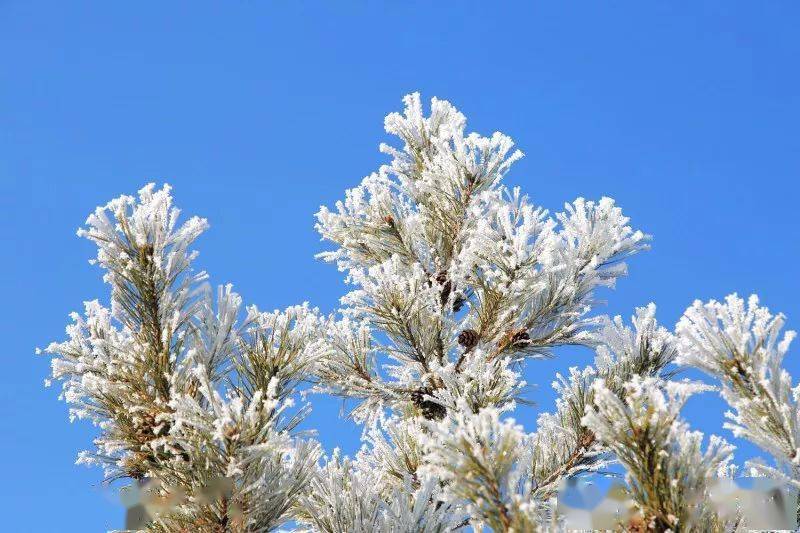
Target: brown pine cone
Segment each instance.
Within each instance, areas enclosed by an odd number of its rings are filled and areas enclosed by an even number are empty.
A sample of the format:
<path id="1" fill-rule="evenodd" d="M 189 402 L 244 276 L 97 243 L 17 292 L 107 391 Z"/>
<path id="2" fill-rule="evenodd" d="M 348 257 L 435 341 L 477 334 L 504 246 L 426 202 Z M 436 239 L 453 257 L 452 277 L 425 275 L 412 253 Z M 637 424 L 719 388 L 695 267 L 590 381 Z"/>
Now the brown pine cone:
<path id="1" fill-rule="evenodd" d="M 448 301 L 452 292 L 456 289 L 455 285 L 448 278 L 447 271 L 440 271 L 434 278 L 437 283 L 442 286 L 440 297 L 441 305 L 444 306 Z M 467 300 L 462 294 L 457 294 L 454 299 L 452 306 L 452 310 L 456 312 L 460 311 Z"/>
<path id="2" fill-rule="evenodd" d="M 436 274 L 434 279 L 439 285 L 443 285 L 440 294 L 440 300 L 442 305 L 445 305 L 449 298 L 450 294 L 452 290 L 452 282 L 448 279 L 446 271 L 441 271 Z"/>
<path id="3" fill-rule="evenodd" d="M 462 309 L 464 304 L 466 300 L 463 295 L 460 294 L 456 296 L 456 297 L 453 304 L 453 310 L 454 312 L 458 312 Z"/>
<path id="4" fill-rule="evenodd" d="M 530 336 L 528 332 L 524 330 L 518 330 L 511 338 L 511 343 L 513 347 L 518 348 L 522 348 L 528 345 L 530 340 Z"/>
<path id="5" fill-rule="evenodd" d="M 420 410 L 423 417 L 429 420 L 438 420 L 444 418 L 446 411 L 445 407 L 436 402 L 426 398 L 431 395 L 432 391 L 430 388 L 421 388 L 411 392 L 411 400 L 418 409 Z"/>
<path id="6" fill-rule="evenodd" d="M 510 348 L 515 349 L 521 349 L 527 346 L 530 340 L 530 336 L 527 331 L 523 329 L 517 330 L 512 329 L 505 332 L 504 334 L 498 343 L 498 353 Z"/>
<path id="7" fill-rule="evenodd" d="M 457 340 L 459 344 L 467 350 L 474 348 L 478 343 L 480 339 L 478 332 L 472 329 L 466 329 L 459 333 Z"/>
<path id="8" fill-rule="evenodd" d="M 450 294 L 452 290 L 452 284 L 448 279 L 444 284 L 442 289 L 440 295 L 441 304 L 444 306 L 447 302 L 449 298 Z"/>

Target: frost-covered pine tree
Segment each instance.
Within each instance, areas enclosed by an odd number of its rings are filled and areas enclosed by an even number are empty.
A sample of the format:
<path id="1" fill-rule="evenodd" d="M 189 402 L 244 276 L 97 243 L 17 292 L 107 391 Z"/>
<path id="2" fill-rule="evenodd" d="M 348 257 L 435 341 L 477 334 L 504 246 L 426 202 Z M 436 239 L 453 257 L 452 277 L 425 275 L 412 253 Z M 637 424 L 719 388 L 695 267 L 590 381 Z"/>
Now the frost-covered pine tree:
<path id="1" fill-rule="evenodd" d="M 340 532 L 548 531 L 566 528 L 558 493 L 570 479 L 622 466 L 632 510 L 619 515 L 616 528 L 634 531 L 735 531 L 748 527 L 743 513 L 723 513 L 713 502 L 717 479 L 734 475 L 733 447 L 720 438 L 691 431 L 679 413 L 688 396 L 714 387 L 673 379 L 680 366 L 698 367 L 716 380 L 722 396 L 732 407 L 730 430 L 760 446 L 773 460 L 750 463 L 745 474 L 767 476 L 800 488 L 798 389 L 780 365 L 794 333 L 779 336 L 784 317 L 773 316 L 752 297 L 747 306 L 737 297 L 690 307 L 673 333 L 656 323 L 654 304 L 636 309 L 630 323 L 599 315 L 595 295 L 625 274 L 627 258 L 647 248 L 648 235 L 634 229 L 612 199 L 576 200 L 553 216 L 501 181 L 521 153 L 500 132 L 487 137 L 465 132 L 466 120 L 451 104 L 434 98 L 427 116 L 417 94 L 406 96 L 404 114 L 389 114 L 384 125 L 400 144 L 380 148 L 391 160 L 346 194 L 345 200 L 317 213 L 317 231 L 335 247 L 320 257 L 337 265 L 353 288 L 337 311 L 324 318 L 305 305 L 273 313 L 241 308 L 241 299 L 227 286 L 210 292 L 203 274 L 193 273 L 191 244 L 207 225 L 195 217 L 179 226 L 169 189 L 143 188 L 138 199 L 124 196 L 97 210 L 79 233 L 98 244 L 98 261 L 112 290 L 110 309 L 93 300 L 66 330 L 70 339 L 47 348 L 73 417 L 90 419 L 100 430 L 94 446 L 80 461 L 103 464 L 109 478 L 141 479 L 154 499 L 147 529 L 161 531 L 266 531 L 282 526 L 307 531 Z M 353 458 L 334 452 L 324 458 L 317 444 L 294 429 L 308 408 L 296 397 L 302 385 L 349 400 L 351 417 L 363 426 L 363 446 Z M 558 399 L 552 411 L 529 421 L 515 406 L 530 399 L 521 376 L 526 362 L 568 345 L 587 346 L 596 352 L 594 365 L 554 377 Z"/>

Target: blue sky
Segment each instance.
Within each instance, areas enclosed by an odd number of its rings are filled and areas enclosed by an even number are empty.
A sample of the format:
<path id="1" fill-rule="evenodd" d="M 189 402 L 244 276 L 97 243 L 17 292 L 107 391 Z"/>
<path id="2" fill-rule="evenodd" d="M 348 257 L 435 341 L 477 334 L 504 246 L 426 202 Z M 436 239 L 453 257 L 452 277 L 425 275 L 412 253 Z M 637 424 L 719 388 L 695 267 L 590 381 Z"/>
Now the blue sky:
<path id="1" fill-rule="evenodd" d="M 74 235 L 93 207 L 150 181 L 169 182 L 184 213 L 207 216 L 212 228 L 199 242 L 199 263 L 219 283 L 232 282 L 248 301 L 268 310 L 307 300 L 329 312 L 346 289 L 337 270 L 312 258 L 324 248 L 313 228 L 313 215 L 321 204 L 331 204 L 386 159 L 378 152 L 384 114 L 401 108 L 401 96 L 414 90 L 453 101 L 468 117 L 470 130 L 511 134 L 526 155 L 507 178 L 553 211 L 577 197 L 613 196 L 637 226 L 654 236 L 653 250 L 631 261 L 630 275 L 615 291 L 602 293 L 608 313 L 629 316 L 635 306 L 656 301 L 661 321 L 671 327 L 692 299 L 758 292 L 767 306 L 787 313 L 790 327 L 800 328 L 798 216 L 796 210 L 800 164 L 800 90 L 798 3 L 667 2 L 267 2 L 56 2 L 7 0 L 0 2 L 0 222 L 2 233 L 4 371 L 0 375 L 0 418 L 6 425 L 0 445 L 4 529 L 11 531 L 97 531 L 122 526 L 122 509 L 115 495 L 100 486 L 101 472 L 73 465 L 76 452 L 90 445 L 91 428 L 68 422 L 55 388 L 43 389 L 49 361 L 33 356 L 33 348 L 63 337 L 68 313 L 90 298 L 108 299 L 97 269 L 86 264 L 93 247 Z M 554 362 L 532 363 L 527 376 L 542 386 L 533 393 L 540 406 L 518 412 L 518 420 L 533 430 L 536 410 L 552 407 L 552 372 L 589 360 L 584 352 L 566 349 Z M 357 448 L 357 429 L 338 418 L 339 403 L 315 397 L 311 424 L 329 451 L 337 442 L 349 453 Z M 688 405 L 687 416 L 699 429 L 720 432 L 721 401 L 707 394 Z M 786 364 L 800 378 L 796 346 Z M 752 447 L 742 446 L 738 459 L 754 454 Z"/>

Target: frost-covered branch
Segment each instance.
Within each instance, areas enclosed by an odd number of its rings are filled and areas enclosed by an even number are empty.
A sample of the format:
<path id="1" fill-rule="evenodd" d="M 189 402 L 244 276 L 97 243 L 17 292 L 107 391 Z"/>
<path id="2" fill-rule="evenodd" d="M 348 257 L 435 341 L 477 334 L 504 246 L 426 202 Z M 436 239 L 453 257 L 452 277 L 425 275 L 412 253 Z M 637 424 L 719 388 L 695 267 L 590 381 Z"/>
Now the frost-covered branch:
<path id="1" fill-rule="evenodd" d="M 85 316 L 73 314 L 74 323 L 67 328 L 68 341 L 51 344 L 53 378 L 63 381 L 62 397 L 70 406 L 71 418 L 87 418 L 99 428 L 95 451 L 81 453 L 80 461 L 103 464 L 110 478 L 136 478 L 163 505 L 150 509 L 153 520 L 141 527 L 161 531 L 267 531 L 286 521 L 315 471 L 320 447 L 291 433 L 307 409 L 294 407 L 292 394 L 298 382 L 306 378 L 313 365 L 310 346 L 318 338 L 321 324 L 314 311 L 305 306 L 292 307 L 285 312 L 261 313 L 252 306 L 242 318 L 241 299 L 229 286 L 219 287 L 215 299 L 205 283 L 205 273 L 195 274 L 190 266 L 197 253 L 188 249 L 208 224 L 195 216 L 180 226 L 168 185 L 158 191 L 150 184 L 141 190 L 137 199 L 125 195 L 96 210 L 79 233 L 98 245 L 97 263 L 105 270 L 104 280 L 111 286 L 111 309 L 95 301 L 85 303 Z"/>
<path id="2" fill-rule="evenodd" d="M 355 461 L 342 457 L 337 450 L 322 468 L 320 473 L 312 483 L 301 505 L 300 521 L 308 527 L 310 531 L 329 533 L 369 533 L 373 532 L 390 533 L 402 532 L 443 533 L 457 527 L 463 517 L 447 502 L 443 501 L 437 480 L 430 478 L 422 482 L 407 475 L 387 486 L 381 471 L 373 471 L 370 467 L 374 466 L 370 458 L 361 453 Z"/>
<path id="3" fill-rule="evenodd" d="M 494 531 L 532 531 L 546 517 L 545 504 L 528 498 L 530 486 L 529 455 L 531 448 L 528 441 L 530 437 L 512 420 L 501 421 L 499 410 L 492 408 L 486 408 L 473 415 L 466 409 L 436 425 L 423 439 L 427 452 L 425 470 L 428 474 L 441 480 L 452 503 L 459 504 L 466 502 L 466 508 L 473 522 L 486 524 Z"/>
<path id="4" fill-rule="evenodd" d="M 674 359 L 676 353 L 672 336 L 666 329 L 658 325 L 655 318 L 655 305 L 651 305 L 637 309 L 632 321 L 633 328 L 627 327 L 619 317 L 602 319 L 602 325 L 594 334 L 596 345 L 595 364 L 582 370 L 571 368 L 568 377 L 558 375 L 553 385 L 559 395 L 554 413 L 545 413 L 539 417 L 537 430 L 532 439 L 533 495 L 540 500 L 554 495 L 564 479 L 586 472 L 600 471 L 609 465 L 611 458 L 591 430 L 584 425 L 583 418 L 587 407 L 593 404 L 595 391 L 593 384 L 601 380 L 618 397 L 623 396 L 625 384 L 634 377 L 669 376 L 666 366 Z"/>
<path id="5" fill-rule="evenodd" d="M 191 263 L 197 254 L 188 248 L 207 226 L 206 220 L 195 217 L 178 227 L 179 210 L 173 207 L 169 186 L 157 191 L 151 184 L 139 191 L 139 198 L 122 196 L 97 209 L 87 220 L 88 229 L 79 229 L 78 234 L 95 242 L 98 247 L 96 262 L 105 270 L 104 279 L 111 287 L 111 310 L 96 301 L 86 302 L 84 316 L 72 313 L 73 324 L 67 328 L 68 341 L 51 344 L 46 350 L 53 355 L 53 378 L 64 380 L 62 397 L 69 403 L 71 418 L 88 418 L 102 429 L 96 441 L 97 451 L 83 455 L 82 461 L 103 463 L 111 477 L 143 477 L 160 455 L 174 453 L 159 447 L 170 428 L 171 410 L 169 403 L 177 387 L 187 387 L 185 358 L 177 357 L 186 353 L 186 345 L 198 343 L 196 317 L 210 307 L 208 291 L 204 285 L 205 273 L 192 273 Z M 202 350 L 209 368 L 216 368 L 218 353 Z"/>
<path id="6" fill-rule="evenodd" d="M 679 363 L 700 369 L 721 382 L 721 394 L 734 411 L 725 414 L 730 421 L 726 426 L 738 437 L 744 437 L 772 455 L 777 464 L 778 470 L 759 461 L 748 463 L 755 474 L 791 481 L 800 487 L 800 458 L 797 453 L 800 442 L 800 411 L 798 401 L 800 386 L 793 386 L 791 377 L 781 364 L 796 333 L 791 330 L 780 335 L 786 318 L 780 314 L 773 316 L 766 307 L 759 306 L 758 296 L 752 295 L 746 303 L 735 294 L 727 297 L 724 303 L 713 300 L 705 304 L 697 301 L 686 311 L 677 326 L 680 348 Z"/>
<path id="7" fill-rule="evenodd" d="M 625 387 L 624 399 L 601 380 L 594 383 L 594 405 L 588 408 L 583 422 L 615 455 L 625 468 L 630 492 L 639 511 L 642 527 L 658 531 L 724 531 L 724 527 L 710 502 L 710 491 L 716 479 L 729 473 L 733 447 L 720 438 L 712 435 L 705 451 L 702 450 L 703 433 L 689 430 L 688 425 L 680 418 L 680 411 L 690 395 L 708 388 L 701 385 L 682 382 L 663 382 L 657 378 L 634 377 Z"/>

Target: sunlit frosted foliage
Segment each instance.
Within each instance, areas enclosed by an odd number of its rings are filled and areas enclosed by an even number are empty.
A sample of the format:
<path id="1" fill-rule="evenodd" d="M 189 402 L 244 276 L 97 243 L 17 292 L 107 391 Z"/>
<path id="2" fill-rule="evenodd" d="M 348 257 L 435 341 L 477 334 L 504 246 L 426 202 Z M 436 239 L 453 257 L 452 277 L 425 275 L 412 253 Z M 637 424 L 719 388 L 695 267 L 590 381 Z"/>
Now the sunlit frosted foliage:
<path id="1" fill-rule="evenodd" d="M 735 435 L 748 439 L 770 454 L 776 461 L 778 470 L 760 461 L 750 463 L 754 474 L 788 478 L 800 487 L 800 459 L 797 454 L 800 443 L 800 386 L 792 386 L 791 376 L 780 366 L 796 333 L 789 330 L 780 336 L 785 319 L 782 314 L 772 315 L 767 308 L 759 306 L 758 296 L 752 295 L 747 302 L 733 294 L 723 302 L 711 301 L 705 304 L 697 301 L 686 311 L 677 326 L 680 343 L 680 363 L 697 367 L 720 381 L 722 397 L 730 404 L 733 411 L 726 414 L 730 421 L 727 425 Z"/>
<path id="2" fill-rule="evenodd" d="M 207 226 L 205 220 L 194 217 L 178 227 L 179 211 L 173 207 L 169 186 L 155 192 L 153 184 L 139 191 L 139 199 L 122 196 L 97 209 L 87 220 L 88 228 L 77 231 L 98 245 L 97 262 L 104 270 L 104 279 L 112 288 L 110 311 L 96 301 L 85 303 L 85 316 L 72 315 L 74 323 L 67 328 L 68 342 L 50 344 L 47 351 L 58 356 L 53 361 L 53 378 L 64 380 L 64 399 L 71 405 L 71 416 L 90 419 L 101 428 L 97 453 L 82 454 L 82 460 L 105 463 L 109 474 L 143 477 L 160 450 L 162 438 L 169 430 L 171 389 L 186 359 L 185 345 L 199 343 L 196 337 L 196 317 L 208 314 L 210 294 L 202 282 L 206 275 L 191 272 L 191 262 L 197 254 L 188 248 Z"/>
<path id="3" fill-rule="evenodd" d="M 406 111 L 386 117 L 386 131 L 400 138 L 402 148 L 381 146 L 392 160 L 349 192 L 333 211 L 323 206 L 318 214 L 317 230 L 338 247 L 320 256 L 337 263 L 355 287 L 342 301 L 343 324 L 332 324 L 331 346 L 319 348 L 322 369 L 325 374 L 320 389 L 359 399 L 355 414 L 362 419 L 374 417 L 377 410 L 425 401 L 454 406 L 458 397 L 470 397 L 472 406 L 483 407 L 512 401 L 517 392 L 515 371 L 499 361 L 515 362 L 526 356 L 541 356 L 557 345 L 589 343 L 587 328 L 596 321 L 585 318 L 593 303 L 592 294 L 596 287 L 611 285 L 624 271 L 624 258 L 645 248 L 647 236 L 628 227 L 628 220 L 610 198 L 596 202 L 578 199 L 554 217 L 501 184 L 502 177 L 522 154 L 513 150 L 513 141 L 498 132 L 489 137 L 465 133 L 466 118 L 450 104 L 435 98 L 426 117 L 418 94 L 405 97 Z M 357 332 L 360 340 L 354 354 L 342 349 Z M 475 379 L 485 382 L 478 387 L 467 385 Z"/>
<path id="4" fill-rule="evenodd" d="M 151 184 L 140 190 L 138 199 L 125 195 L 96 210 L 79 233 L 98 245 L 97 263 L 105 270 L 104 280 L 111 286 L 111 309 L 95 301 L 85 303 L 85 316 L 73 314 L 67 341 L 50 345 L 54 378 L 63 381 L 63 398 L 70 406 L 71 417 L 89 419 L 100 428 L 95 449 L 81 454 L 80 461 L 103 464 L 110 478 L 134 478 L 164 504 L 145 528 L 166 531 L 267 531 L 287 521 L 300 494 L 316 471 L 319 446 L 291 434 L 306 409 L 294 407 L 293 388 L 312 368 L 310 345 L 319 337 L 320 320 L 307 306 L 293 307 L 284 312 L 261 313 L 254 307 L 242 313 L 242 299 L 228 286 L 218 288 L 215 298 L 204 282 L 205 274 L 192 273 L 191 264 L 197 253 L 188 249 L 208 224 L 195 216 L 180 226 L 168 185 L 158 191 Z"/>
<path id="5" fill-rule="evenodd" d="M 594 407 L 587 410 L 583 422 L 615 455 L 626 468 L 628 485 L 639 511 L 642 527 L 657 531 L 725 531 L 725 524 L 721 523 L 710 504 L 710 489 L 717 477 L 728 474 L 733 448 L 720 438 L 712 436 L 704 452 L 702 448 L 703 433 L 688 430 L 687 424 L 680 418 L 680 411 L 689 396 L 707 388 L 697 384 L 673 382 L 662 383 L 658 378 L 645 378 L 635 377 L 626 384 L 623 400 L 601 380 L 594 383 Z"/>
<path id="6" fill-rule="evenodd" d="M 316 480 L 312 482 L 308 494 L 302 503 L 301 520 L 313 531 L 329 533 L 409 533 L 413 532 L 437 533 L 454 530 L 460 523 L 460 515 L 446 502 L 441 499 L 439 485 L 435 479 L 418 480 L 407 474 L 399 483 L 393 483 L 389 491 L 383 483 L 379 473 L 369 469 L 370 463 L 361 457 L 355 461 L 341 457 L 337 450 L 322 468 Z"/>
<path id="7" fill-rule="evenodd" d="M 487 407 L 474 414 L 465 409 L 435 425 L 422 438 L 428 453 L 423 471 L 440 479 L 446 486 L 446 492 L 454 503 L 464 502 L 473 522 L 486 524 L 496 531 L 504 531 L 513 528 L 524 530 L 534 526 L 529 508 L 532 504 L 530 498 L 529 455 L 532 448 L 528 442 L 529 436 L 511 420 L 500 421 L 498 409 Z"/>
<path id="8" fill-rule="evenodd" d="M 175 424 L 169 439 L 184 452 L 185 457 L 158 466 L 158 479 L 164 484 L 165 492 L 175 491 L 188 493 L 188 498 L 173 509 L 156 518 L 152 529 L 170 531 L 187 529 L 215 531 L 221 525 L 233 531 L 268 531 L 284 522 L 292 508 L 314 474 L 319 453 L 318 445 L 291 437 L 283 416 L 292 403 L 278 401 L 278 376 L 273 377 L 267 390 L 257 389 L 250 397 L 239 391 L 229 391 L 224 397 L 214 389 L 201 368 L 197 367 L 195 374 L 200 384 L 198 396 L 182 395 L 172 400 Z"/>
<path id="9" fill-rule="evenodd" d="M 337 265 L 350 287 L 336 311 L 323 318 L 306 304 L 268 313 L 246 306 L 229 284 L 212 291 L 192 267 L 194 242 L 208 224 L 196 216 L 181 224 L 168 187 L 145 186 L 137 197 L 123 196 L 96 210 L 79 233 L 98 245 L 97 262 L 112 290 L 109 305 L 86 301 L 83 314 L 73 314 L 66 341 L 49 345 L 53 368 L 72 418 L 88 419 L 99 427 L 95 447 L 79 459 L 104 465 L 108 478 L 133 478 L 160 502 L 142 528 L 163 531 L 267 531 L 292 523 L 305 532 L 438 532 L 487 528 L 500 532 L 557 531 L 569 525 L 562 490 L 579 475 L 607 473 L 616 462 L 625 468 L 627 482 L 618 501 L 635 501 L 638 519 L 623 512 L 616 526 L 633 531 L 714 531 L 746 528 L 744 505 L 706 506 L 714 476 L 731 474 L 731 447 L 715 436 L 703 447 L 703 435 L 692 431 L 679 415 L 688 395 L 709 388 L 671 381 L 675 362 L 699 368 L 720 381 L 722 394 L 732 408 L 728 428 L 764 448 L 773 461 L 751 462 L 749 472 L 800 485 L 798 388 L 781 366 L 794 333 L 781 334 L 783 315 L 773 316 L 752 297 L 747 304 L 735 296 L 689 307 L 673 335 L 655 321 L 655 304 L 636 309 L 630 324 L 598 314 L 597 292 L 614 287 L 631 256 L 647 248 L 648 236 L 633 227 L 612 198 L 575 199 L 554 215 L 502 180 L 521 155 L 507 135 L 468 133 L 465 117 L 448 102 L 434 98 L 427 113 L 418 94 L 405 96 L 405 110 L 387 116 L 384 129 L 397 140 L 379 147 L 389 160 L 332 206 L 318 210 L 316 229 L 331 248 L 318 256 Z M 307 391 L 342 397 L 350 415 L 362 428 L 362 447 L 352 458 L 335 452 L 329 457 L 297 427 L 309 409 Z M 556 405 L 532 421 L 525 367 L 565 346 L 594 350 L 594 364 L 555 375 Z"/>
<path id="10" fill-rule="evenodd" d="M 594 402 L 594 383 L 600 380 L 618 396 L 622 394 L 626 383 L 636 376 L 666 376 L 665 368 L 675 357 L 674 344 L 670 333 L 655 322 L 655 306 L 651 304 L 644 308 L 638 308 L 633 319 L 633 328 L 626 326 L 620 317 L 601 319 L 601 325 L 594 334 L 597 355 L 593 366 L 582 369 L 570 368 L 568 376 L 558 375 L 553 385 L 558 394 L 555 412 L 542 414 L 538 420 L 538 428 L 532 438 L 532 461 L 533 495 L 539 499 L 544 499 L 554 494 L 564 480 L 582 473 L 602 470 L 608 467 L 613 458 L 597 439 L 595 434 L 583 424 L 584 413 Z"/>
<path id="11" fill-rule="evenodd" d="M 365 424 L 366 446 L 357 461 L 372 464 L 372 471 L 394 471 L 385 483 L 398 484 L 406 475 L 419 482 L 426 476 L 441 480 L 448 503 L 496 529 L 524 531 L 550 518 L 548 502 L 564 478 L 606 466 L 611 458 L 580 422 L 585 404 L 591 401 L 591 383 L 598 374 L 623 383 L 636 373 L 657 375 L 673 356 L 669 334 L 655 326 L 652 309 L 641 312 L 633 334 L 621 324 L 590 316 L 597 287 L 611 287 L 625 272 L 625 259 L 646 248 L 647 236 L 629 226 L 629 221 L 611 199 L 575 200 L 553 216 L 516 190 L 506 189 L 501 180 L 521 154 L 509 138 L 497 132 L 489 137 L 466 132 L 466 118 L 450 104 L 434 98 L 427 115 L 418 94 L 405 97 L 405 111 L 388 115 L 385 130 L 400 139 L 399 146 L 380 146 L 392 160 L 351 190 L 332 210 L 323 206 L 317 216 L 320 235 L 337 246 L 319 257 L 337 263 L 354 289 L 343 297 L 339 316 L 328 323 L 326 339 L 316 344 L 318 389 L 356 401 L 351 416 Z M 600 370 L 590 369 L 559 381 L 561 398 L 555 414 L 542 416 L 535 434 L 515 433 L 500 417 L 527 399 L 520 369 L 526 359 L 548 356 L 554 347 L 571 344 L 598 347 Z M 477 473 L 481 468 L 506 468 L 493 454 L 471 463 L 464 454 L 480 440 L 488 450 L 504 449 L 506 437 L 515 454 L 502 456 L 514 473 L 512 478 L 491 480 Z M 391 469 L 378 456 L 391 458 Z"/>

